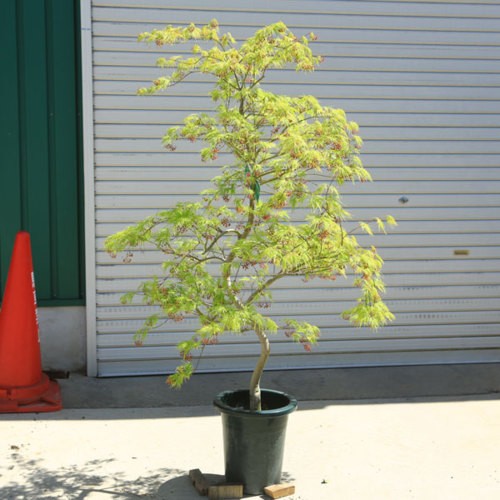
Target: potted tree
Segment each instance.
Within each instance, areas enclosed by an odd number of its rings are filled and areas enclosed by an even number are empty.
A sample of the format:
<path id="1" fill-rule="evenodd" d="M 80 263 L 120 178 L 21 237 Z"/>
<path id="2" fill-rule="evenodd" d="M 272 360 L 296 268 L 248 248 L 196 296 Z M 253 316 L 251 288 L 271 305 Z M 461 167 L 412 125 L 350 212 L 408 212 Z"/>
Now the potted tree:
<path id="1" fill-rule="evenodd" d="M 178 344 L 182 363 L 167 380 L 172 387 L 179 388 L 193 373 L 192 352 L 217 341 L 222 334 L 253 332 L 260 346 L 260 353 L 247 390 L 221 394 L 215 400 L 225 423 L 226 474 L 228 481 L 242 481 L 248 493 L 260 493 L 265 485 L 280 482 L 282 446 L 287 415 L 296 408 L 296 400 L 284 394 L 261 390 L 260 381 L 270 353 L 270 336 L 280 331 L 309 351 L 321 333 L 317 326 L 291 318 L 278 325 L 267 309 L 272 302 L 272 287 L 277 281 L 297 276 L 330 280 L 349 274 L 361 295 L 352 308 L 342 313 L 342 317 L 356 325 L 377 328 L 394 318 L 381 298 L 384 286 L 381 276 L 382 260 L 374 247 L 364 248 L 345 224 L 350 216 L 343 206 L 337 187 L 348 181 L 370 181 L 370 175 L 363 167 L 359 157 L 361 142 L 356 124 L 347 120 L 344 111 L 323 106 L 312 96 L 290 96 L 274 93 L 264 88 L 268 73 L 284 68 L 311 72 L 323 59 L 313 55 L 308 43 L 316 39 L 314 34 L 298 38 L 281 22 L 266 26 L 240 44 L 228 33 L 221 34 L 216 20 L 205 26 L 169 27 L 140 35 L 139 39 L 160 46 L 191 42 L 191 54 L 158 59 L 158 66 L 170 69 L 168 75 L 159 77 L 151 86 L 140 90 L 139 94 L 153 94 L 180 83 L 194 73 L 201 73 L 214 79 L 210 95 L 214 103 L 214 112 L 190 114 L 181 126 L 170 127 L 163 139 L 164 147 L 171 152 L 187 141 L 202 141 L 201 159 L 207 163 L 225 152 L 228 160 L 197 202 L 178 203 L 174 208 L 159 212 L 107 238 L 105 245 L 108 253 L 128 252 L 128 260 L 132 259 L 134 249 L 155 248 L 164 254 L 163 275 L 143 282 L 138 291 L 123 296 L 123 303 L 129 303 L 138 292 L 147 304 L 157 306 L 159 311 L 150 316 L 135 337 L 139 345 L 162 316 L 178 322 L 188 315 L 199 318 L 199 327 L 192 337 Z M 393 217 L 357 222 L 359 229 L 372 235 L 371 223 L 383 230 L 386 223 L 395 224 Z M 259 436 L 250 438 L 257 447 L 245 457 L 233 441 L 251 436 L 256 432 Z M 266 433 L 274 426 L 281 437 L 270 437 Z M 276 450 L 263 450 L 270 441 L 276 444 Z M 263 457 L 271 457 L 276 465 L 270 465 Z M 248 470 L 263 477 L 246 476 Z M 245 430 L 240 418 L 252 429 Z"/>

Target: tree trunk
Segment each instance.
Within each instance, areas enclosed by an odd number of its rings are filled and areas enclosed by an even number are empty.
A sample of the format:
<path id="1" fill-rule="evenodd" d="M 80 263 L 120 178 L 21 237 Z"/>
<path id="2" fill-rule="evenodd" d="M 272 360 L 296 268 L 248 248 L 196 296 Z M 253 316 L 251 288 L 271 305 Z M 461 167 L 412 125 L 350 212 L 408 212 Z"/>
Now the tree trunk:
<path id="1" fill-rule="evenodd" d="M 250 399 L 250 411 L 261 411 L 262 409 L 261 397 L 260 382 L 267 360 L 270 354 L 270 344 L 267 335 L 259 326 L 255 327 L 255 332 L 259 338 L 261 349 L 261 353 L 253 373 L 252 376 L 249 389 Z"/>

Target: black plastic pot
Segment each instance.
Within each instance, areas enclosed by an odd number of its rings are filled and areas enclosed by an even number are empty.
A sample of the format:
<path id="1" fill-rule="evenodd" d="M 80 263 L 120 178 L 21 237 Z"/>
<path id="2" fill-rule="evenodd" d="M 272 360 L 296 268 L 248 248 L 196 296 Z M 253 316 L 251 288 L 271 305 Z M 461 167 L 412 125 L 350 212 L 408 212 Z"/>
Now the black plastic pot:
<path id="1" fill-rule="evenodd" d="M 263 411 L 253 412 L 248 409 L 249 399 L 249 391 L 245 390 L 221 392 L 214 400 L 214 405 L 221 411 L 223 430 L 226 482 L 231 483 L 238 483 L 243 484 L 245 493 L 256 495 L 262 493 L 264 487 L 279 483 L 281 479 L 286 429 L 288 415 L 296 409 L 297 403 L 296 399 L 282 392 L 269 390 L 261 390 Z"/>

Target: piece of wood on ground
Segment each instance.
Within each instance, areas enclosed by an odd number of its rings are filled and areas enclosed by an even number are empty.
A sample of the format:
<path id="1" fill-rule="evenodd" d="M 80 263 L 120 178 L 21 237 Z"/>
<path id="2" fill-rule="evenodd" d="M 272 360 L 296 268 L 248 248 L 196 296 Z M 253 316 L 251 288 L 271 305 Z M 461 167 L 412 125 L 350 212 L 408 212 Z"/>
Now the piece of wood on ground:
<path id="1" fill-rule="evenodd" d="M 230 499 L 238 498 L 238 499 L 243 497 L 243 484 L 222 484 L 220 485 L 209 486 L 208 494 L 209 500 Z"/>
<path id="2" fill-rule="evenodd" d="M 289 495 L 293 495 L 295 492 L 295 485 L 291 484 L 287 484 L 279 484 L 268 486 L 264 488 L 264 493 L 273 499 L 281 498 Z"/>
<path id="3" fill-rule="evenodd" d="M 200 495 L 207 496 L 210 485 L 209 481 L 202 472 L 198 469 L 194 469 L 189 471 L 189 476 L 195 488 Z"/>

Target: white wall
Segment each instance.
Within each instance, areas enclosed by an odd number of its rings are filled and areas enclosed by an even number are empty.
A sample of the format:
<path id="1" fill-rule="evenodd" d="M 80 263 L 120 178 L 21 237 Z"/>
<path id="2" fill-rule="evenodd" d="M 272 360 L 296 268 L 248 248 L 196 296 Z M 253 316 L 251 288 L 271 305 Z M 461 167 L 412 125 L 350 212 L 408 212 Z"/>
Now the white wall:
<path id="1" fill-rule="evenodd" d="M 199 77 L 195 83 L 176 86 L 161 96 L 137 97 L 136 90 L 160 74 L 153 61 L 163 52 L 136 41 L 137 33 L 171 23 L 207 22 L 214 17 L 240 40 L 267 23 L 283 20 L 299 35 L 313 30 L 320 38 L 312 46 L 326 61 L 315 74 L 276 73 L 272 90 L 295 94 L 312 93 L 325 104 L 345 108 L 349 117 L 359 123 L 364 140 L 363 160 L 376 182 L 343 189 L 346 203 L 356 218 L 393 214 L 400 224 L 390 235 L 364 239 L 367 244 L 375 244 L 386 261 L 387 302 L 397 316 L 393 325 L 375 332 L 350 327 L 338 316 L 355 294 L 345 283 L 326 288 L 324 282 L 289 280 L 276 294 L 280 301 L 274 309 L 276 315 L 299 314 L 322 327 L 322 339 L 311 355 L 277 336 L 270 367 L 339 366 L 500 361 L 500 40 L 500 2 L 432 1 L 276 1 L 191 0 L 176 2 L 161 0 L 93 0 L 92 25 L 95 136 L 95 167 L 86 178 L 94 185 L 95 209 L 90 216 L 96 230 L 95 275 L 97 336 L 90 331 L 91 346 L 95 340 L 98 374 L 164 373 L 177 365 L 176 343 L 197 328 L 194 320 L 164 326 L 140 349 L 133 347 L 132 336 L 150 310 L 140 305 L 123 308 L 118 298 L 148 276 L 159 271 L 160 256 L 147 251 L 130 266 L 109 258 L 103 251 L 103 238 L 141 217 L 196 195 L 213 173 L 191 149 L 166 154 L 159 139 L 169 125 L 178 124 L 184 115 L 211 107 L 206 94 L 211 84 Z M 217 348 L 207 349 L 199 367 L 205 371 L 252 367 L 257 348 L 250 337 L 227 337 Z"/>
<path id="2" fill-rule="evenodd" d="M 42 366 L 44 370 L 63 371 L 69 371 L 73 372 L 84 371 L 86 366 L 86 332 L 85 307 L 46 307 L 38 308 L 38 313 L 40 333 L 40 346 L 42 357 Z"/>

